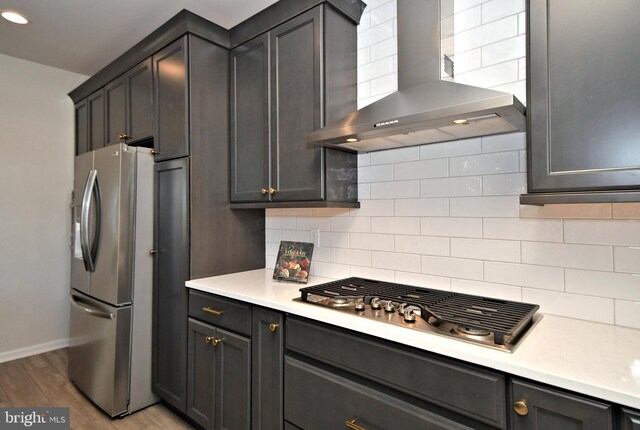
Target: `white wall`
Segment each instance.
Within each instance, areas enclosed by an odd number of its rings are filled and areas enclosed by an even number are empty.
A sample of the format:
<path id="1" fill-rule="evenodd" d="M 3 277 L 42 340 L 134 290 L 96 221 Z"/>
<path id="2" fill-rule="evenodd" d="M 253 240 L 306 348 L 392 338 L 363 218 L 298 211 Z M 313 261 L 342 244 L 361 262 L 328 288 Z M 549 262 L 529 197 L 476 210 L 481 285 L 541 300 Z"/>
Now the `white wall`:
<path id="1" fill-rule="evenodd" d="M 309 228 L 320 228 L 320 246 L 313 251 L 312 274 L 334 278 L 363 276 L 429 287 L 541 304 L 542 312 L 619 325 L 640 328 L 640 204 L 602 204 L 550 205 L 544 207 L 520 206 L 518 195 L 526 191 L 526 134 L 521 133 L 371 153 L 359 156 L 359 209 L 276 209 L 267 211 L 266 252 L 267 267 L 273 267 L 279 240 L 309 241 Z M 524 36 L 523 2 L 519 0 L 455 0 L 456 13 L 477 13 L 481 20 L 465 29 L 476 34 L 466 40 L 482 39 L 483 26 L 493 35 L 486 43 L 469 49 L 479 49 L 480 66 L 467 74 L 465 83 L 482 85 L 482 80 L 495 86 L 510 86 L 521 98 L 524 82 L 522 53 L 516 42 Z M 358 106 L 362 107 L 396 89 L 396 0 L 370 0 L 359 29 Z M 501 38 L 495 39 L 496 21 L 506 31 Z M 516 65 L 517 73 L 506 75 Z"/>
<path id="2" fill-rule="evenodd" d="M 68 297 L 69 279 L 70 192 L 73 184 L 74 134 L 73 104 L 66 94 L 88 77 L 0 54 L 0 362 L 63 346 L 68 343 L 69 301 Z"/>

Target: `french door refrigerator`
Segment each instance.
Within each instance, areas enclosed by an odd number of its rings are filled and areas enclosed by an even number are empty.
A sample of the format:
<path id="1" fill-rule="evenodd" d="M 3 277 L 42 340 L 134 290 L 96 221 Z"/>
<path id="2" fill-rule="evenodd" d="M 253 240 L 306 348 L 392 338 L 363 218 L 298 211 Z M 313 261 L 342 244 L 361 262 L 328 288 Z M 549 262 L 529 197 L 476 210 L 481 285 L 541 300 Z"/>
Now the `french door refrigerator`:
<path id="1" fill-rule="evenodd" d="M 116 144 L 77 156 L 75 160 L 75 175 L 72 202 L 71 314 L 70 321 L 69 375 L 74 384 L 99 407 L 112 417 L 124 415 L 152 404 L 159 400 L 151 391 L 152 258 L 149 252 L 153 242 L 153 160 L 150 150 Z"/>

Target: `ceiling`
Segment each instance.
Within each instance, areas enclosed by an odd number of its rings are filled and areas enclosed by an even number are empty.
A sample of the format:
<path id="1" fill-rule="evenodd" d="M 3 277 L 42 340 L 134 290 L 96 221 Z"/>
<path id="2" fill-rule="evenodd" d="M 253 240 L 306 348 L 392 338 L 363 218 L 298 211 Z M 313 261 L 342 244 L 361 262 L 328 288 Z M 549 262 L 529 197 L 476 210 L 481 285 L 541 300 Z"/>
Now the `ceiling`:
<path id="1" fill-rule="evenodd" d="M 0 53 L 89 76 L 94 74 L 126 51 L 181 10 L 187 9 L 225 28 L 230 28 L 268 6 L 277 0 L 0 0 L 0 10 L 12 10 L 24 14 L 31 22 L 26 25 L 17 25 L 0 18 Z"/>

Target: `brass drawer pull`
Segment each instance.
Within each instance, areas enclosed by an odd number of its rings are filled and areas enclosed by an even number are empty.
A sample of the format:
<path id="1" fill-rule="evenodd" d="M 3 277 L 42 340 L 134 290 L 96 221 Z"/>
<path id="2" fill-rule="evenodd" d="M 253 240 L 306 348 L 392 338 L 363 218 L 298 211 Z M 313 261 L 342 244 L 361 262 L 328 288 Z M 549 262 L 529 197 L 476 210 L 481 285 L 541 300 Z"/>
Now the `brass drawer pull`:
<path id="1" fill-rule="evenodd" d="M 210 313 L 214 315 L 220 316 L 224 314 L 224 311 L 220 310 L 221 311 L 212 309 L 209 307 L 204 307 L 201 309 L 205 312 Z"/>
<path id="2" fill-rule="evenodd" d="M 526 416 L 528 413 L 528 407 L 525 401 L 523 400 L 519 400 L 521 401 L 516 401 L 514 404 L 514 410 L 518 415 L 522 416 Z"/>
<path id="3" fill-rule="evenodd" d="M 206 336 L 205 338 L 205 342 L 208 343 L 213 344 L 211 345 L 216 346 L 223 341 L 221 340 L 223 339 L 218 339 L 211 336 Z"/>
<path id="4" fill-rule="evenodd" d="M 270 332 L 274 332 L 278 329 L 279 325 L 278 323 L 270 323 L 269 326 L 269 330 Z"/>
<path id="5" fill-rule="evenodd" d="M 269 194 L 271 194 L 271 195 L 277 192 L 277 190 L 271 187 L 269 189 Z"/>
<path id="6" fill-rule="evenodd" d="M 356 419 L 352 419 L 354 420 L 347 421 L 346 420 L 345 425 L 349 428 L 353 430 L 366 430 L 365 428 L 360 426 L 356 424 Z"/>

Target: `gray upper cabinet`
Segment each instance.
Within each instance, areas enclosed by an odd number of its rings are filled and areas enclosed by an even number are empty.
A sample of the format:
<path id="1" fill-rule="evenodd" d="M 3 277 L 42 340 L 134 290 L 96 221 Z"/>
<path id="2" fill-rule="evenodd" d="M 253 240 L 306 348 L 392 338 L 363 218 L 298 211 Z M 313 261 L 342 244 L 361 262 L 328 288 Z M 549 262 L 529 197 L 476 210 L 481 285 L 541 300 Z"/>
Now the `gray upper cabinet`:
<path id="1" fill-rule="evenodd" d="M 151 62 L 151 58 L 148 58 L 105 86 L 106 110 L 106 139 L 107 144 L 122 142 L 132 144 L 151 139 L 153 135 L 153 80 Z"/>
<path id="2" fill-rule="evenodd" d="M 613 409 L 611 405 L 550 389 L 520 380 L 512 380 L 513 409 L 512 414 L 512 429 L 518 430 L 611 430 L 613 426 Z"/>
<path id="3" fill-rule="evenodd" d="M 84 99 L 75 104 L 75 151 L 76 155 L 83 154 L 89 150 L 88 139 L 88 116 L 87 99 Z"/>
<path id="4" fill-rule="evenodd" d="M 189 130 L 187 121 L 189 117 L 188 106 L 189 85 L 187 73 L 188 55 L 188 36 L 185 35 L 157 53 L 153 57 L 155 109 L 155 122 L 154 145 L 157 152 L 155 157 L 157 161 L 180 157 L 189 155 Z"/>
<path id="5" fill-rule="evenodd" d="M 104 90 L 100 89 L 87 98 L 88 116 L 88 146 L 89 150 L 93 150 L 101 148 L 105 146 L 105 122 L 104 99 Z"/>
<path id="6" fill-rule="evenodd" d="M 328 4 L 324 3 L 306 11 L 233 49 L 231 53 L 231 201 L 238 207 L 336 206 L 357 207 L 357 160 L 355 154 L 310 146 L 306 141 L 307 134 L 323 126 L 326 120 L 346 115 L 356 107 L 356 22 L 339 12 Z M 328 67 L 340 63 L 341 67 Z"/>
<path id="7" fill-rule="evenodd" d="M 628 13 L 638 5 L 634 0 L 621 0 L 614 3 L 591 2 L 587 5 L 579 0 L 550 1 L 546 0 L 528 0 L 528 57 L 528 147 L 529 194 L 522 196 L 522 202 L 535 204 L 573 202 L 640 201 L 640 120 L 640 80 L 636 72 L 640 59 L 640 28 L 636 14 Z"/>

